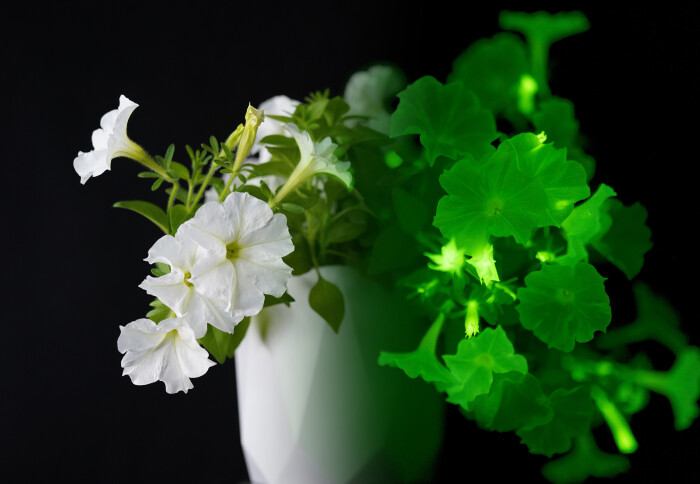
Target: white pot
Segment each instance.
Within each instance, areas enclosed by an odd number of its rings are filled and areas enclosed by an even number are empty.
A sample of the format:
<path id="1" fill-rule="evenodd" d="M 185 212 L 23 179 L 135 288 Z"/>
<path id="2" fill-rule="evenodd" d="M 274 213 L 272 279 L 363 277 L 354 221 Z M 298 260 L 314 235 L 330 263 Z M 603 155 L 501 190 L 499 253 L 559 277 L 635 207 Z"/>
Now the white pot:
<path id="1" fill-rule="evenodd" d="M 399 370 L 377 366 L 378 350 L 409 351 L 415 348 L 425 328 L 407 313 L 406 305 L 389 296 L 379 285 L 367 280 L 347 266 L 326 266 L 321 268 L 322 276 L 342 289 L 345 301 L 345 316 L 337 335 L 308 305 L 308 293 L 318 278 L 314 270 L 290 280 L 287 290 L 295 300 L 290 307 L 279 305 L 267 308 L 252 320 L 248 331 L 235 356 L 241 441 L 250 478 L 253 484 L 336 484 L 409 483 L 427 480 L 442 437 L 444 406 L 439 394 L 424 382 L 411 380 Z"/>

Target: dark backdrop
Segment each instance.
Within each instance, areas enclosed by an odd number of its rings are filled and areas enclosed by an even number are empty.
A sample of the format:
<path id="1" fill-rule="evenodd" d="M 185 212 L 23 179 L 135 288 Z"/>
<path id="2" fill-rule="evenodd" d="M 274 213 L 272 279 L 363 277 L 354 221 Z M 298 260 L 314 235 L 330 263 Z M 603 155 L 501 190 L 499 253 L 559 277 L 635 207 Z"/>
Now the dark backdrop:
<path id="1" fill-rule="evenodd" d="M 377 61 L 394 61 L 412 80 L 429 73 L 444 81 L 453 60 L 471 41 L 496 33 L 498 8 L 464 1 L 458 13 L 446 3 L 431 1 L 419 5 L 353 2 L 317 6 L 264 2 L 231 2 L 224 8 L 199 2 L 159 8 L 105 2 L 87 7 L 22 3 L 3 12 L 2 28 L 3 127 L 2 131 L 4 247 L 1 420 L 3 449 L 0 479 L 143 482 L 150 479 L 242 482 L 246 474 L 239 443 L 233 363 L 213 367 L 188 395 L 167 396 L 161 383 L 137 388 L 121 372 L 116 344 L 119 327 L 143 315 L 149 298 L 137 287 L 149 268 L 142 260 L 159 233 L 139 216 L 110 208 L 115 200 L 153 199 L 146 182 L 136 178 L 134 164 L 118 158 L 111 171 L 81 186 L 71 164 L 78 150 L 90 150 L 90 135 L 102 114 L 116 107 L 120 93 L 141 104 L 129 123 L 129 135 L 152 153 L 163 153 L 169 143 L 197 145 L 213 134 L 223 138 L 240 121 L 245 107 L 281 93 L 301 100 L 310 91 L 328 87 L 338 95 L 351 72 Z M 567 3 L 501 6 L 512 9 L 582 9 L 589 17 L 592 29 L 553 47 L 553 93 L 574 100 L 582 131 L 591 137 L 590 151 L 599 162 L 596 181 L 611 184 L 627 205 L 639 199 L 647 208 L 655 246 L 640 277 L 677 306 L 692 343 L 700 345 L 695 306 L 696 180 L 689 175 L 696 163 L 697 55 L 697 12 L 670 6 L 641 7 L 635 4 L 595 7 Z M 520 479 L 537 481 L 543 459 L 528 454 L 515 435 L 480 432 L 451 406 L 436 482 L 456 482 L 450 475 L 465 475 L 460 481 Z M 685 432 L 675 433 L 667 400 L 653 395 L 649 407 L 632 421 L 641 449 L 631 457 L 632 471 L 619 482 L 688 482 L 698 475 L 698 423 Z M 629 288 L 609 271 L 610 285 L 619 289 L 615 320 L 631 320 Z M 613 450 L 612 440 L 601 432 L 603 448 Z M 669 355 L 658 351 L 659 361 L 670 365 Z"/>

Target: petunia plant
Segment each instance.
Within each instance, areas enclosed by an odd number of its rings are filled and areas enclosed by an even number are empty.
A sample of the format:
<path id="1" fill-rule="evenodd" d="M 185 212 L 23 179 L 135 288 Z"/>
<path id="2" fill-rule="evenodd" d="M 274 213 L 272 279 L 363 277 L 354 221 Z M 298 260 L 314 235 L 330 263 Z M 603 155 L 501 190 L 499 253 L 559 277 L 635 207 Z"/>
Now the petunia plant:
<path id="1" fill-rule="evenodd" d="M 411 350 L 389 347 L 378 355 L 378 365 L 400 369 L 410 378 L 421 378 L 484 430 L 515 433 L 530 452 L 552 458 L 541 473 L 554 483 L 580 482 L 591 476 L 611 478 L 630 467 L 625 455 L 650 442 L 637 442 L 630 417 L 644 408 L 652 391 L 668 398 L 677 431 L 689 428 L 700 413 L 700 348 L 690 344 L 672 307 L 638 279 L 652 244 L 645 208 L 594 177 L 596 161 L 586 152 L 572 101 L 553 95 L 548 83 L 550 45 L 589 28 L 586 17 L 580 11 L 560 14 L 502 12 L 499 25 L 508 31 L 477 41 L 456 58 L 445 83 L 428 74 L 409 84 L 399 68 L 380 64 L 352 76 L 342 97 L 316 91 L 302 102 L 280 95 L 246 111 L 243 121 L 225 137 L 180 150 L 170 145 L 162 156 L 153 157 L 126 136 L 127 122 L 137 105 L 122 95 L 118 109 L 106 113 L 92 138 L 94 150 L 79 153 L 73 164 L 82 184 L 110 169 L 114 158 L 129 158 L 148 169 L 138 174 L 164 193 L 162 205 L 130 200 L 114 204 L 144 216 L 164 233 L 149 249 L 146 260 L 154 266 L 139 287 L 155 298 L 145 316 L 123 326 L 117 342 L 124 371 L 137 386 L 162 381 L 168 394 L 192 389 L 191 379 L 204 375 L 210 366 L 232 357 L 254 315 L 273 304 L 294 304 L 286 289 L 290 277 L 315 270 L 318 279 L 309 294 L 309 304 L 337 333 L 348 304 L 339 288 L 321 276 L 321 265 L 343 263 L 405 295 L 406 302 L 425 323 L 425 333 Z M 603 271 L 617 271 L 632 282 L 638 306 L 636 321 L 623 326 L 612 311 Z M 669 370 L 658 369 L 635 343 L 655 339 L 675 354 L 675 362 Z M 620 454 L 605 453 L 597 447 L 593 429 L 607 425 Z"/>
<path id="2" fill-rule="evenodd" d="M 635 438 L 631 417 L 645 407 L 650 391 L 666 396 L 678 430 L 688 429 L 700 413 L 700 348 L 690 345 L 672 308 L 643 283 L 633 282 L 638 305 L 637 321 L 624 326 L 612 311 L 604 274 L 616 271 L 631 281 L 638 277 L 652 244 L 645 207 L 595 179 L 595 160 L 585 152 L 572 102 L 553 95 L 548 84 L 548 55 L 551 44 L 588 29 L 588 20 L 579 12 L 553 14 L 502 12 L 499 24 L 508 31 L 476 42 L 457 58 L 445 83 L 431 76 L 421 77 L 398 93 L 398 104 L 390 119 L 390 144 L 385 147 L 384 165 L 374 173 L 391 196 L 368 198 L 369 207 L 379 215 L 377 238 L 368 257 L 368 272 L 398 287 L 426 319 L 426 333 L 411 352 L 389 348 L 378 356 L 378 364 L 401 369 L 408 377 L 423 379 L 484 430 L 515 433 L 530 452 L 555 459 L 542 468 L 543 475 L 553 483 L 580 482 L 590 476 L 611 477 L 629 468 L 628 455 L 644 444 Z M 634 342 L 657 340 L 673 351 L 677 360 L 670 370 L 657 369 Z M 622 456 L 602 452 L 596 445 L 592 429 L 606 424 Z M 373 186 L 358 178 L 356 188 L 372 194 Z"/>
<path id="3" fill-rule="evenodd" d="M 119 107 L 103 116 L 100 128 L 93 133 L 93 151 L 77 155 L 73 165 L 82 183 L 109 170 L 114 158 L 129 158 L 149 169 L 137 175 L 152 182 L 152 190 L 165 189 L 164 207 L 141 200 L 120 201 L 113 206 L 138 213 L 156 225 L 165 234 L 153 243 L 145 260 L 155 266 L 139 287 L 155 298 L 145 316 L 122 327 L 116 346 L 123 355 L 122 370 L 136 386 L 162 381 L 168 393 L 186 392 L 193 387 L 190 379 L 204 375 L 210 366 L 230 358 L 245 334 L 250 319 L 267 306 L 294 301 L 285 290 L 290 277 L 315 269 L 319 279 L 309 294 L 310 304 L 337 333 L 344 316 L 344 298 L 339 288 L 321 277 L 319 266 L 350 259 L 360 250 L 359 238 L 366 230 L 371 213 L 357 190 L 353 188 L 349 148 L 361 142 L 374 152 L 388 139 L 386 135 L 357 123 L 368 116 L 349 115 L 350 106 L 340 97 L 330 97 L 329 92 L 317 92 L 303 103 L 279 95 L 261 104 L 260 109 L 249 106 L 241 123 L 221 142 L 213 136 L 199 148 L 184 147 L 188 162 L 175 161 L 175 145 L 170 145 L 163 156 L 151 156 L 127 136 L 127 121 L 138 105 L 122 95 Z"/>

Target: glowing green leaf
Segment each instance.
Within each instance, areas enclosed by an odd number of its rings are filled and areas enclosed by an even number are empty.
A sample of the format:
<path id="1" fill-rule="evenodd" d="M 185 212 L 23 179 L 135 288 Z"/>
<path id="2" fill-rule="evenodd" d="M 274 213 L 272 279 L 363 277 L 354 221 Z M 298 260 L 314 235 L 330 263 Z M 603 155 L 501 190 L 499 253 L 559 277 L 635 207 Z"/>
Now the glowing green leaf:
<path id="1" fill-rule="evenodd" d="M 521 355 L 515 354 L 513 346 L 502 327 L 498 326 L 496 329 L 488 328 L 475 337 L 460 341 L 456 355 L 444 355 L 443 358 L 457 383 L 447 389 L 448 395 L 447 402 L 458 404 L 467 409 L 472 401 L 479 395 L 488 393 L 491 387 L 494 373 L 520 372 L 518 373 L 527 373 L 527 360 Z"/>
<path id="2" fill-rule="evenodd" d="M 444 320 L 444 316 L 442 313 L 435 321 L 422 339 L 418 347 L 415 351 L 407 353 L 395 353 L 381 352 L 378 361 L 379 365 L 384 366 L 389 366 L 402 369 L 410 378 L 415 378 L 419 376 L 427 382 L 434 382 L 441 388 L 440 384 L 449 385 L 454 383 L 454 378 L 443 364 L 439 362 L 435 353 L 438 338 L 440 334 Z"/>
<path id="3" fill-rule="evenodd" d="M 610 302 L 604 287 L 605 278 L 599 275 L 593 266 L 585 262 L 580 262 L 574 266 L 544 265 L 541 270 L 530 273 L 524 279 L 526 287 L 518 289 L 517 296 L 520 302 L 517 307 L 522 325 L 550 347 L 556 348 L 562 351 L 572 351 L 576 342 L 587 342 L 593 339 L 595 331 L 605 331 L 611 320 Z"/>
<path id="4" fill-rule="evenodd" d="M 490 111 L 481 107 L 475 94 L 460 82 L 444 85 L 431 76 L 425 76 L 414 82 L 398 95 L 400 102 L 391 119 L 391 137 L 413 134 L 420 135 L 421 144 L 426 148 L 429 164 L 433 165 L 440 155 L 453 159 L 461 158 L 468 154 L 478 156 L 492 151 L 491 142 L 497 138 L 495 121 Z"/>
<path id="5" fill-rule="evenodd" d="M 556 484 L 581 483 L 589 477 L 613 477 L 628 470 L 630 461 L 623 456 L 602 452 L 597 446 L 591 434 L 588 432 L 577 438 L 572 452 L 554 461 L 545 464 L 542 469 L 543 475 L 550 481 Z"/>
<path id="6" fill-rule="evenodd" d="M 655 294 L 647 285 L 637 282 L 634 287 L 637 310 L 637 318 L 633 323 L 603 335 L 597 341 L 598 346 L 605 349 L 621 346 L 646 340 L 657 340 L 676 353 L 680 352 L 687 344 L 687 336 L 679 330 L 679 322 L 677 313 L 667 301 Z"/>
<path id="7" fill-rule="evenodd" d="M 479 162 L 469 159 L 460 160 L 440 177 L 440 183 L 448 194 L 439 201 L 434 224 L 446 238 L 453 238 L 471 254 L 481 250 L 488 242 L 490 236 L 502 237 L 513 236 L 517 243 L 524 244 L 530 239 L 533 228 L 560 224 L 572 210 L 574 203 L 588 196 L 590 192 L 585 180 L 585 173 L 579 164 L 565 160 L 565 150 L 557 150 L 550 144 L 542 144 L 535 134 L 523 133 L 503 142 L 495 154 Z"/>
<path id="8" fill-rule="evenodd" d="M 547 397 L 542 391 L 538 380 L 530 374 L 509 373 L 497 376 L 489 393 L 476 398 L 470 408 L 474 413 L 475 419 L 480 426 L 487 429 L 503 432 L 519 429 L 529 429 L 546 423 L 552 419 L 553 412 L 547 404 Z"/>
<path id="9" fill-rule="evenodd" d="M 514 35 L 507 33 L 500 33 L 489 39 L 482 39 L 475 42 L 454 61 L 452 73 L 448 76 L 447 83 L 461 81 L 465 86 L 476 94 L 484 107 L 497 114 L 507 110 L 516 108 L 522 76 L 528 73 L 529 67 L 524 43 Z"/>
<path id="10" fill-rule="evenodd" d="M 646 210 L 641 204 L 637 203 L 629 207 L 625 206 L 618 200 L 610 200 L 605 204 L 612 221 L 612 225 L 609 231 L 599 240 L 593 242 L 593 246 L 612 263 L 625 273 L 629 280 L 633 278 L 641 271 L 644 260 L 644 254 L 652 248 L 651 231 L 645 224 L 647 216 Z"/>
<path id="11" fill-rule="evenodd" d="M 586 387 L 580 386 L 572 390 L 556 389 L 549 397 L 548 403 L 554 412 L 553 419 L 543 425 L 528 429 L 522 429 L 515 432 L 528 447 L 531 453 L 542 454 L 550 457 L 554 454 L 568 452 L 571 448 L 573 438 L 582 435 L 590 429 L 593 412 L 593 406 L 589 391 Z"/>
<path id="12" fill-rule="evenodd" d="M 574 264 L 582 260 L 588 261 L 588 253 L 585 246 L 603 236 L 609 229 L 612 223 L 612 219 L 604 208 L 607 199 L 616 195 L 615 190 L 602 183 L 598 190 L 588 200 L 574 208 L 572 212 L 561 224 L 567 243 L 567 254 L 556 261 L 563 264 Z"/>
<path id="13" fill-rule="evenodd" d="M 630 372 L 634 382 L 658 393 L 665 395 L 669 400 L 673 410 L 676 430 L 682 430 L 690 427 L 694 419 L 700 416 L 700 409 L 697 402 L 700 397 L 700 348 L 693 346 L 689 346 L 680 352 L 672 368 L 667 372 L 662 372 L 638 370 Z"/>

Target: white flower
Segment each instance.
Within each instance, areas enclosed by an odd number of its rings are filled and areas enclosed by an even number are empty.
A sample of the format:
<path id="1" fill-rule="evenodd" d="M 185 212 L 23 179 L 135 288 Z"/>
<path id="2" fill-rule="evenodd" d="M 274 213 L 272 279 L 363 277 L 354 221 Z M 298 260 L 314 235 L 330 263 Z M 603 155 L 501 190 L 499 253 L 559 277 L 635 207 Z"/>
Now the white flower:
<path id="1" fill-rule="evenodd" d="M 75 171 L 80 175 L 82 185 L 91 177 L 99 175 L 110 169 L 112 159 L 122 156 L 140 161 L 146 158 L 150 161 L 150 157 L 136 144 L 127 137 L 127 123 L 131 114 L 138 106 L 123 95 L 121 95 L 118 109 L 110 111 L 101 118 L 100 124 L 101 128 L 96 129 L 92 135 L 93 150 L 87 153 L 79 152 L 73 163 Z"/>
<path id="2" fill-rule="evenodd" d="M 350 162 L 339 161 L 333 152 L 337 147 L 328 136 L 318 143 L 313 142 L 308 132 L 300 132 L 296 125 L 289 123 L 284 127 L 295 139 L 300 151 L 300 160 L 286 182 L 275 197 L 275 203 L 279 202 L 302 183 L 316 174 L 324 173 L 339 179 L 349 190 L 352 182 L 352 177 L 348 170 L 350 166 Z"/>
<path id="3" fill-rule="evenodd" d="M 133 384 L 142 385 L 153 383 L 159 380 L 165 383 L 166 391 L 171 394 L 181 391 L 186 392 L 193 387 L 190 379 L 204 375 L 211 366 L 216 364 L 208 359 L 208 352 L 198 344 L 192 330 L 183 318 L 172 318 L 166 319 L 157 324 L 147 318 L 142 318 L 120 327 L 121 332 L 117 342 L 119 353 L 125 353 L 122 359 L 123 375 L 129 375 Z"/>
<path id="4" fill-rule="evenodd" d="M 264 121 L 258 129 L 255 144 L 251 150 L 251 154 L 258 154 L 258 164 L 265 163 L 270 160 L 271 155 L 265 146 L 260 144 L 260 140 L 271 135 L 286 135 L 287 133 L 284 128 L 284 123 L 268 117 L 270 115 L 287 116 L 291 116 L 300 102 L 292 99 L 284 95 L 279 95 L 262 102 L 258 109 L 264 111 L 266 117 Z"/>
<path id="5" fill-rule="evenodd" d="M 390 101 L 396 98 L 397 93 L 407 86 L 406 78 L 400 70 L 394 67 L 383 65 L 374 65 L 367 70 L 354 73 L 348 81 L 345 88 L 344 99 L 350 107 L 348 115 L 357 115 L 370 117 L 366 124 L 372 129 L 388 135 L 390 123 Z"/>
<path id="6" fill-rule="evenodd" d="M 263 308 L 265 294 L 281 297 L 291 276 L 291 269 L 281 259 L 294 249 L 286 222 L 284 214 L 274 214 L 266 203 L 244 192 L 234 192 L 222 203 L 209 202 L 200 207 L 194 217 L 183 224 L 177 232 L 183 231 L 183 236 L 193 240 L 209 253 L 217 265 L 191 281 L 196 291 L 212 299 L 228 301 L 226 310 L 236 318 L 255 315 Z"/>
<path id="7" fill-rule="evenodd" d="M 229 310 L 230 302 L 224 295 L 212 291 L 204 292 L 202 288 L 228 283 L 226 279 L 228 275 L 215 256 L 200 246 L 187 236 L 187 228 L 181 225 L 175 236 L 166 235 L 160 238 L 151 248 L 145 260 L 152 264 L 159 262 L 169 265 L 171 269 L 169 273 L 157 278 L 149 276 L 138 286 L 152 296 L 156 297 L 179 316 L 187 315 L 196 338 L 201 338 L 207 333 L 207 323 L 225 332 L 232 333 L 236 324 L 242 320 L 243 316 L 232 314 Z"/>

